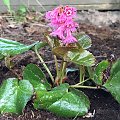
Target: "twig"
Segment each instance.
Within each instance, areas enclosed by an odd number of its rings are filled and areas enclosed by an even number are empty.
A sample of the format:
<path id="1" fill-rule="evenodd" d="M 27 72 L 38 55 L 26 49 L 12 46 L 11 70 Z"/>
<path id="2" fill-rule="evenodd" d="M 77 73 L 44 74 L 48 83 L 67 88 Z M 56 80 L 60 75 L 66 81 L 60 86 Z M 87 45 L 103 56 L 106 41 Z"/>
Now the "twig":
<path id="1" fill-rule="evenodd" d="M 88 86 L 81 86 L 77 85 L 79 86 L 72 85 L 69 87 L 75 88 L 79 88 L 92 89 L 100 89 L 98 87 Z"/>

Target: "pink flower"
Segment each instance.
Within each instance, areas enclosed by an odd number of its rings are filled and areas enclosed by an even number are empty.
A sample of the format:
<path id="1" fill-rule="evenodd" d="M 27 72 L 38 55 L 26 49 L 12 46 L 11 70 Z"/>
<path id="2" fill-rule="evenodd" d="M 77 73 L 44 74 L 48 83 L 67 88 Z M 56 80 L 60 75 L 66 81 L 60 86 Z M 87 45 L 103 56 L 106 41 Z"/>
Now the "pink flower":
<path id="1" fill-rule="evenodd" d="M 68 44 L 77 42 L 77 39 L 74 37 L 72 35 L 70 30 L 68 30 L 66 31 L 67 35 L 65 39 L 63 41 L 64 44 Z"/>
<path id="2" fill-rule="evenodd" d="M 64 34 L 64 27 L 62 26 L 60 27 L 56 30 L 51 33 L 50 35 L 55 36 L 57 36 L 62 40 L 66 39 L 65 38 L 63 34 Z"/>
<path id="3" fill-rule="evenodd" d="M 57 28 L 63 24 L 64 24 L 65 20 L 66 22 L 66 17 L 63 13 L 63 8 L 64 7 L 60 6 L 56 8 L 52 11 L 47 12 L 45 16 L 46 16 L 46 19 L 50 20 L 51 24 L 50 25 L 54 27 L 58 27 Z"/>
<path id="4" fill-rule="evenodd" d="M 64 25 L 65 21 L 66 21 L 66 17 L 62 14 L 61 15 L 57 17 L 54 19 L 52 19 L 51 24 L 52 27 L 57 29 L 59 27 L 63 25 Z"/>
<path id="5" fill-rule="evenodd" d="M 66 44 L 73 43 L 77 42 L 76 38 L 72 36 L 72 33 L 76 31 L 76 27 L 78 27 L 78 24 L 72 20 L 74 19 L 72 18 L 76 17 L 76 12 L 77 12 L 76 8 L 67 6 L 63 7 L 64 6 L 60 6 L 56 8 L 51 11 L 47 12 L 46 15 L 46 20 L 47 18 L 50 22 L 49 26 L 50 25 L 53 29 L 53 31 L 50 35 L 54 36 L 58 36 L 63 43 Z"/>
<path id="6" fill-rule="evenodd" d="M 68 17 L 72 17 L 70 18 L 76 17 L 76 12 L 77 12 L 76 8 L 67 6 L 65 6 L 64 9 L 64 14 Z"/>
<path id="7" fill-rule="evenodd" d="M 46 12 L 46 16 L 45 14 L 46 19 L 50 20 L 51 18 L 51 12 L 53 11 L 50 11 Z"/>
<path id="8" fill-rule="evenodd" d="M 78 24 L 72 20 L 67 20 L 64 25 L 65 27 L 65 29 L 69 29 L 71 32 L 75 32 L 77 27 L 78 27 Z"/>
<path id="9" fill-rule="evenodd" d="M 67 36 L 65 40 L 62 42 L 65 44 L 76 43 L 77 41 L 77 39 L 71 35 L 72 36 Z"/>

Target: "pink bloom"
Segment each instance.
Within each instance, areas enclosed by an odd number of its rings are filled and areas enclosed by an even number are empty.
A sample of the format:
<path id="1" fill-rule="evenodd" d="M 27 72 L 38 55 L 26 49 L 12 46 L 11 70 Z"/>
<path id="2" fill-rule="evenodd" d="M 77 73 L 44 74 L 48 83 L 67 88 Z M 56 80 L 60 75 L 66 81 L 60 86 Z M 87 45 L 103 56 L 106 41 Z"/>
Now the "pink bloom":
<path id="1" fill-rule="evenodd" d="M 59 10 L 58 9 L 59 7 L 55 8 L 54 10 L 46 12 L 46 16 L 45 14 L 46 18 L 47 19 L 51 20 L 56 19 L 59 14 Z"/>
<path id="2" fill-rule="evenodd" d="M 77 12 L 76 8 L 67 6 L 63 7 L 64 6 L 60 6 L 56 8 L 51 11 L 47 12 L 46 15 L 46 20 L 47 18 L 50 22 L 49 26 L 50 25 L 53 29 L 53 31 L 50 35 L 54 36 L 58 36 L 61 39 L 64 44 L 67 44 L 77 42 L 76 38 L 72 36 L 72 32 L 75 32 L 76 31 L 76 27 L 78 27 L 78 24 L 72 20 L 74 19 L 72 18 L 76 17 L 76 12 Z"/>
<path id="3" fill-rule="evenodd" d="M 56 29 L 65 23 L 66 19 L 66 17 L 63 13 L 63 6 L 62 8 L 61 6 L 56 8 L 52 11 L 47 12 L 45 16 L 46 16 L 46 19 L 50 20 L 51 23 L 49 24 L 53 29 L 57 28 Z"/>
<path id="4" fill-rule="evenodd" d="M 64 9 L 64 14 L 68 17 L 72 17 L 70 18 L 76 17 L 76 12 L 77 12 L 76 8 L 67 6 L 65 6 Z"/>
<path id="5" fill-rule="evenodd" d="M 68 30 L 66 31 L 67 35 L 63 42 L 64 44 L 68 44 L 77 42 L 77 39 L 76 38 L 72 36 L 72 34 L 70 30 Z"/>
<path id="6" fill-rule="evenodd" d="M 46 12 L 46 16 L 45 14 L 46 19 L 50 20 L 51 18 L 51 12 L 53 11 L 50 11 Z"/>
<path id="7" fill-rule="evenodd" d="M 57 17 L 51 21 L 51 26 L 55 27 L 56 29 L 61 26 L 64 25 L 65 21 L 66 21 L 66 17 L 62 14 L 61 15 Z"/>
<path id="8" fill-rule="evenodd" d="M 64 32 L 64 27 L 62 26 L 60 27 L 49 35 L 56 36 L 60 37 L 59 38 L 63 40 L 64 38 L 65 40 L 64 34 L 63 36 Z"/>
<path id="9" fill-rule="evenodd" d="M 77 27 L 78 27 L 78 24 L 72 20 L 67 21 L 69 20 L 67 20 L 64 25 L 65 27 L 65 29 L 69 29 L 71 32 L 75 32 Z"/>
<path id="10" fill-rule="evenodd" d="M 72 36 L 67 36 L 63 42 L 64 44 L 68 44 L 77 42 L 77 39 L 71 35 Z"/>

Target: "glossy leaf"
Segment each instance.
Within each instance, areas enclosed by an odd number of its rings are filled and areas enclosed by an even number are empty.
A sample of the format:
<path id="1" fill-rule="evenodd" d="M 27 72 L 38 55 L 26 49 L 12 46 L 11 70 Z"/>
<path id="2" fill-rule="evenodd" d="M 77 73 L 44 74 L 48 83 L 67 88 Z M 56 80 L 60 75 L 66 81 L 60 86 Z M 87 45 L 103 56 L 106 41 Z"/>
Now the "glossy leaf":
<path id="1" fill-rule="evenodd" d="M 52 91 L 57 90 L 61 90 L 68 91 L 69 85 L 68 83 L 63 83 L 65 84 L 62 84 L 59 86 L 53 88 Z"/>
<path id="2" fill-rule="evenodd" d="M 49 105 L 48 110 L 56 114 L 57 115 L 65 117 L 69 117 L 82 116 L 86 114 L 87 113 L 90 106 L 90 103 L 88 99 L 83 93 L 76 90 L 68 92 L 67 93 L 63 95 L 63 97 L 55 102 L 50 106 Z"/>
<path id="3" fill-rule="evenodd" d="M 90 108 L 90 101 L 89 101 L 89 98 L 81 91 L 74 88 L 70 88 L 70 90 L 73 94 L 75 94 L 80 97 L 81 100 L 83 103 L 85 102 L 86 104 L 85 105 L 88 110 Z M 84 97 L 83 96 L 84 96 Z M 84 99 L 83 99 L 84 98 Z"/>
<path id="4" fill-rule="evenodd" d="M 30 45 L 25 45 L 18 42 L 6 39 L 0 38 L 0 54 L 4 56 L 4 57 L 7 56 L 12 56 L 23 53 L 23 52 L 27 51 L 33 47 L 37 44 L 39 43 L 37 42 Z"/>
<path id="5" fill-rule="evenodd" d="M 103 76 L 103 74 L 104 70 L 108 68 L 109 64 L 110 63 L 106 60 L 104 60 L 98 64 L 95 69 L 94 76 L 93 80 L 94 80 L 95 83 L 99 85 L 102 85 L 103 81 L 102 82 Z"/>
<path id="6" fill-rule="evenodd" d="M 53 49 L 53 53 L 56 55 L 64 57 L 63 56 L 68 53 L 68 51 L 79 51 L 77 47 L 57 47 Z"/>
<path id="7" fill-rule="evenodd" d="M 104 86 L 112 95 L 118 102 L 119 104 L 120 102 L 120 71 L 118 72 L 109 80 L 104 84 Z"/>
<path id="8" fill-rule="evenodd" d="M 21 114 L 27 103 L 30 99 L 33 94 L 33 87 L 30 83 L 29 81 L 25 80 L 18 81 L 16 78 L 10 78 L 6 80 L 5 80 L 0 88 L 0 112 L 3 113 L 14 113 Z"/>
<path id="9" fill-rule="evenodd" d="M 71 60 L 70 61 L 79 65 L 89 66 L 93 66 L 95 63 L 95 58 L 92 54 L 92 53 L 89 52 L 89 51 L 81 49 L 79 52 L 73 52 L 69 51 L 67 55 L 67 56 L 69 59 L 67 60 Z"/>
<path id="10" fill-rule="evenodd" d="M 36 99 L 34 100 L 34 104 L 33 104 L 35 109 L 40 109 L 40 108 L 44 109 L 42 108 L 47 109 L 48 105 L 49 106 L 54 102 L 62 97 L 63 95 L 64 94 L 68 91 L 69 85 L 65 83 L 66 84 L 61 84 L 61 85 L 52 89 L 53 90 L 48 92 L 48 91 L 41 90 L 36 92 Z"/>
<path id="11" fill-rule="evenodd" d="M 91 38 L 87 35 L 83 34 L 81 35 L 80 35 L 76 38 L 78 38 L 78 43 L 83 49 L 87 49 L 91 47 L 92 43 Z"/>
<path id="12" fill-rule="evenodd" d="M 45 109 L 47 109 L 51 104 L 55 102 L 63 96 L 67 91 L 63 90 L 56 90 L 47 92 L 43 91 L 37 92 L 36 96 L 39 96 L 40 104 L 40 108 Z"/>
<path id="13" fill-rule="evenodd" d="M 56 114 L 57 115 L 65 117 L 72 117 L 85 115 L 87 113 L 90 106 L 90 103 L 88 99 L 84 94 L 85 93 L 80 92 L 77 90 L 73 89 L 69 89 L 69 85 L 67 84 L 62 84 L 59 86 L 54 88 L 50 91 L 38 91 L 36 95 L 36 100 L 34 102 L 34 107 L 38 109 L 38 108 L 41 109 L 46 109 Z"/>
<path id="14" fill-rule="evenodd" d="M 50 85 L 48 83 L 44 74 L 40 68 L 39 68 L 34 64 L 31 64 L 27 65 L 23 72 L 23 78 L 30 81 L 30 82 L 33 86 L 35 90 L 43 90 L 50 89 Z"/>
<path id="15" fill-rule="evenodd" d="M 116 74 L 118 74 L 116 73 L 120 71 L 120 60 L 118 60 L 112 65 L 111 69 L 110 74 L 111 72 L 110 76 L 111 78 Z"/>

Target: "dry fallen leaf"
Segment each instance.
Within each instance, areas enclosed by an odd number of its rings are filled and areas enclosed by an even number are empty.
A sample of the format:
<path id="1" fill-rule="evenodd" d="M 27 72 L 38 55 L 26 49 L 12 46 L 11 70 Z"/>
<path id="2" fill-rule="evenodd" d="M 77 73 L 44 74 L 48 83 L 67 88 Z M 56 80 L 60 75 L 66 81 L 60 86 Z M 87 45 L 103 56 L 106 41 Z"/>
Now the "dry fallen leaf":
<path id="1" fill-rule="evenodd" d="M 27 14 L 26 16 L 27 20 L 31 20 L 29 21 L 34 20 L 35 17 L 31 14 Z"/>

